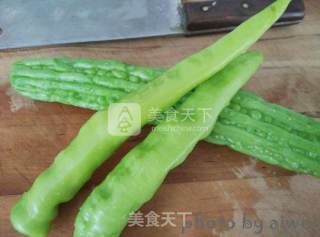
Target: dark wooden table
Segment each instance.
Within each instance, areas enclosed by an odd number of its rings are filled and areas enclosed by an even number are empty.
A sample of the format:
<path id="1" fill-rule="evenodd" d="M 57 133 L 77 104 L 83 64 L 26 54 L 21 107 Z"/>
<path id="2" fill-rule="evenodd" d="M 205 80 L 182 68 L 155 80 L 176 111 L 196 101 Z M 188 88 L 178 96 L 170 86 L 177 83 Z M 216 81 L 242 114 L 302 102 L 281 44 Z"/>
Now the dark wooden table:
<path id="1" fill-rule="evenodd" d="M 171 172 L 157 194 L 141 211 L 145 215 L 153 211 L 165 219 L 165 212 L 173 212 L 174 221 L 177 226 L 151 227 L 146 228 L 136 227 L 127 227 L 121 236 L 128 237 L 162 237 L 166 236 L 205 237 L 210 236 L 237 237 L 246 236 L 318 237 L 320 222 L 320 179 L 290 172 L 264 163 L 221 146 L 217 146 L 201 142 L 189 157 L 185 163 Z M 8 51 L 0 53 L 0 214 L 0 237 L 20 237 L 10 225 L 8 217 L 10 209 L 24 191 L 28 190 L 35 178 L 52 163 L 54 157 L 75 135 L 80 127 L 94 112 L 70 106 L 31 101 L 18 96 L 10 88 L 8 81 L 10 65 L 17 59 L 28 57 L 66 56 L 104 59 L 117 59 L 137 64 L 153 66 L 169 66 L 215 41 L 220 35 L 209 35 L 192 38 L 159 38 L 107 43 Z M 303 23 L 298 25 L 270 30 L 252 49 L 264 52 L 265 60 L 263 66 L 246 87 L 269 100 L 308 114 L 316 119 L 320 118 L 320 0 L 306 0 L 307 16 Z M 61 206 L 60 213 L 53 226 L 50 236 L 57 237 L 71 236 L 75 216 L 80 205 L 89 193 L 117 163 L 125 153 L 143 138 L 139 137 L 129 141 L 107 162 L 96 172 L 94 176 L 75 198 L 70 202 Z M 181 216 L 177 212 L 192 212 L 195 219 L 187 218 L 194 225 L 182 230 L 181 225 Z M 294 220 L 295 226 L 288 224 Z M 300 222 L 305 222 L 304 228 Z M 228 221 L 231 227 L 226 226 Z"/>

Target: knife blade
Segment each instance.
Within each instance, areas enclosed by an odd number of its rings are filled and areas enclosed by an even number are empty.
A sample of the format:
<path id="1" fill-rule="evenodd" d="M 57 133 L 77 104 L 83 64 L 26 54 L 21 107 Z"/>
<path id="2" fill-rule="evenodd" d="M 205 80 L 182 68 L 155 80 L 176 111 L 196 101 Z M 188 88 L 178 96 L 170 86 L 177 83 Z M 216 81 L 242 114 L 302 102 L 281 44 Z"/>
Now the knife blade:
<path id="1" fill-rule="evenodd" d="M 177 0 L 73 0 L 27 0 L 1 0 L 0 5 L 0 49 L 5 49 L 74 43 L 92 42 L 162 36 L 179 35 L 186 35 L 229 30 L 233 28 L 250 16 L 275 0 L 218 0 L 190 2 L 181 2 Z M 286 17 L 282 22 L 289 23 L 300 21 L 304 17 L 302 0 L 294 0 L 288 10 Z"/>

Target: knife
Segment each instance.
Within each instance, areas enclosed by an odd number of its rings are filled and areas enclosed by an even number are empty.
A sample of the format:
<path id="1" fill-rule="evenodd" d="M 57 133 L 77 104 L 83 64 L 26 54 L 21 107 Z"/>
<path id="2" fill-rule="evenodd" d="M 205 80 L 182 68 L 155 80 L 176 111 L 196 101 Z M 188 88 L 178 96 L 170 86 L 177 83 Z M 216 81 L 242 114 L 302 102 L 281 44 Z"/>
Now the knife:
<path id="1" fill-rule="evenodd" d="M 182 35 L 195 35 L 205 33 L 226 31 L 230 30 L 274 1 L 275 0 L 212 0 L 198 1 L 157 0 L 40 0 L 0 0 L 0 49 L 5 49 L 74 43 L 105 41 L 159 36 Z M 304 7 L 303 0 L 293 0 L 282 18 L 278 21 L 277 25 L 297 23 L 304 18 Z"/>

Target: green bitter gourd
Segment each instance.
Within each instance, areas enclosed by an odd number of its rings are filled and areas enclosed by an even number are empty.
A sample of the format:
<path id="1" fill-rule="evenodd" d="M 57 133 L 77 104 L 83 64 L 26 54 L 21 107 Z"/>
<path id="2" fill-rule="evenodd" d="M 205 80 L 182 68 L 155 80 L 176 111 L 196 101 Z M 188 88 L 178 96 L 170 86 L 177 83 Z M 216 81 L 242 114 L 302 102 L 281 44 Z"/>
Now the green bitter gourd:
<path id="1" fill-rule="evenodd" d="M 227 145 L 233 149 L 272 164 L 280 166 L 290 170 L 320 176 L 320 124 L 312 119 L 278 105 L 270 104 L 254 94 L 241 90 L 232 100 L 231 104 L 225 108 L 219 117 L 216 127 L 206 141 L 217 144 Z M 127 64 L 119 61 L 109 60 L 76 59 L 62 58 L 49 58 L 47 59 L 25 59 L 17 62 L 13 65 L 11 73 L 11 84 L 19 93 L 33 99 L 54 102 L 58 102 L 96 110 L 106 109 L 110 103 L 117 102 L 127 94 L 139 89 L 162 74 L 167 69 L 161 68 L 151 68 Z"/>

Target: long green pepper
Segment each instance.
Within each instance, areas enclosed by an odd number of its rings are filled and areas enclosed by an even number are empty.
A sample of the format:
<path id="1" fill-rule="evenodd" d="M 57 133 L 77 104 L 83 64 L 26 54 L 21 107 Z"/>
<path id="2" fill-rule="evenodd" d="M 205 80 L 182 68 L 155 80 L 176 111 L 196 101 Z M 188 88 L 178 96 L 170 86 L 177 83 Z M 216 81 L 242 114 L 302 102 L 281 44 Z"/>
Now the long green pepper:
<path id="1" fill-rule="evenodd" d="M 168 172 L 183 162 L 199 141 L 207 136 L 212 130 L 217 118 L 219 114 L 235 94 L 254 73 L 262 62 L 262 55 L 255 53 L 248 53 L 237 58 L 209 80 L 199 86 L 191 96 L 187 98 L 183 104 L 179 107 L 178 111 L 193 108 L 205 108 L 209 111 L 206 120 L 201 112 L 196 111 L 193 120 L 183 120 L 178 116 L 178 121 L 163 121 L 149 134 L 147 138 L 128 153 L 100 185 L 94 189 L 81 208 L 76 220 L 74 237 L 118 237 L 126 224 L 130 214 L 138 209 L 146 202 L 151 199 L 154 194 L 165 178 Z"/>
<path id="2" fill-rule="evenodd" d="M 11 211 L 11 222 L 17 231 L 29 236 L 36 237 L 47 236 L 51 222 L 57 214 L 58 205 L 71 199 L 91 176 L 95 169 L 101 165 L 128 137 L 122 136 L 114 137 L 107 131 L 108 117 L 108 111 L 101 111 L 96 113 L 84 124 L 76 138 L 70 143 L 68 147 L 58 154 L 53 164 L 36 179 L 29 191 L 23 194 L 21 198 Z M 120 102 L 138 103 L 141 107 L 142 126 L 148 122 L 148 111 L 154 107 L 164 110 L 178 101 L 182 96 L 220 70 L 242 53 L 246 51 L 266 30 L 270 28 L 286 9 L 291 0 L 277 0 L 276 2 L 242 24 L 232 32 L 221 39 L 214 44 L 194 55 L 182 61 L 159 77 L 142 88 L 120 100 Z"/>

